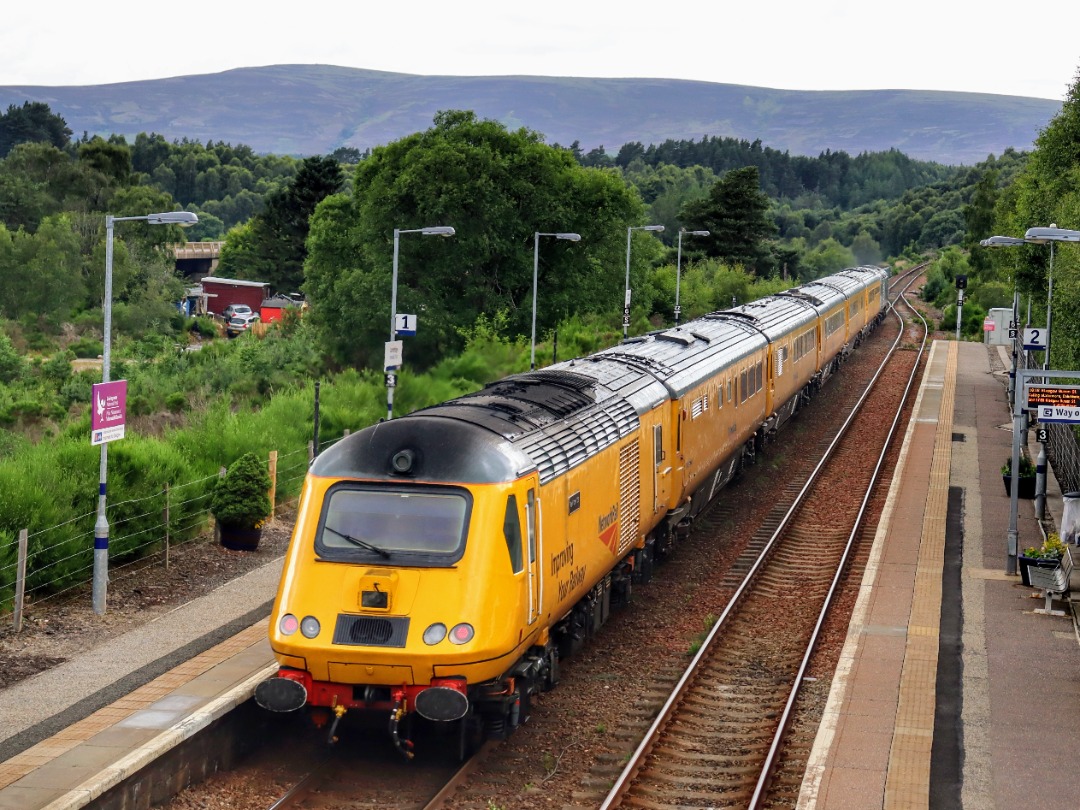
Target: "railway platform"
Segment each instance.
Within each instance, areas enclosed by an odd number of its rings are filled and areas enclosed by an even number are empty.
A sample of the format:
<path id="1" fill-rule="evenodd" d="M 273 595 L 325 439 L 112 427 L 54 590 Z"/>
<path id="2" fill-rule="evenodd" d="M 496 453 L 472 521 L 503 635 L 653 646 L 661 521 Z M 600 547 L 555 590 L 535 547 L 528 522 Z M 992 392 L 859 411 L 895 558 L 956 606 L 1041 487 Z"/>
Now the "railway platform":
<path id="1" fill-rule="evenodd" d="M 1006 539 L 1010 508 L 999 473 L 1013 442 L 1006 390 L 1008 358 L 997 348 L 972 343 L 935 342 L 863 579 L 844 651 L 807 772 L 798 807 L 820 809 L 1070 806 L 1080 801 L 1080 772 L 1074 766 L 1072 740 L 1080 723 L 1080 642 L 1071 601 L 1056 601 L 1064 616 L 1035 613 L 1045 602 L 1006 570 Z M 266 637 L 266 623 L 280 571 L 280 559 L 166 615 L 0 693 L 0 810 L 71 810 L 92 805 L 123 780 L 250 699 L 256 684 L 275 670 Z M 1020 548 L 1042 542 L 1032 501 L 1021 501 L 1018 522 Z M 1048 517 L 1060 524 L 1062 500 L 1056 481 L 1049 475 Z"/>
<path id="2" fill-rule="evenodd" d="M 1003 348 L 971 343 L 935 342 L 876 535 L 822 724 L 808 766 L 798 808 L 837 810 L 875 808 L 1008 808 L 1076 805 L 1080 800 L 1080 773 L 1075 766 L 1074 737 L 1080 725 L 1080 646 L 1075 607 L 1068 596 L 1054 603 L 1063 616 L 1035 612 L 1045 606 L 1040 594 L 1006 572 L 1011 503 L 1001 482 L 1001 465 L 1011 456 L 1012 426 L 1007 393 L 1009 358 Z M 1033 500 L 1020 500 L 1017 518 L 1018 549 L 1042 543 L 1044 526 L 1036 517 Z M 1060 527 L 1063 498 L 1055 478 L 1048 474 L 1046 522 Z"/>
<path id="3" fill-rule="evenodd" d="M 121 634 L 83 654 L 0 691 L 0 810 L 71 810 L 88 806 L 152 761 L 158 760 L 253 696 L 255 685 L 276 670 L 267 639 L 267 621 L 280 574 L 280 558 L 129 633 Z"/>

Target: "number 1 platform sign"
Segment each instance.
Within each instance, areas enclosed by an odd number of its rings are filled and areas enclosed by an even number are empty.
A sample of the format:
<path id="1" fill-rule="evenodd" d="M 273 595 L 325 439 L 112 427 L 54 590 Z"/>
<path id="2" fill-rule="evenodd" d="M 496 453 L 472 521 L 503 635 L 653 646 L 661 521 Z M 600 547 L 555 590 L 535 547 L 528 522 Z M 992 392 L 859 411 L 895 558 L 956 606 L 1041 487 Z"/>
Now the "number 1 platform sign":
<path id="1" fill-rule="evenodd" d="M 92 446 L 124 438 L 125 433 L 127 380 L 107 382 L 92 385 L 92 411 L 91 434 Z"/>

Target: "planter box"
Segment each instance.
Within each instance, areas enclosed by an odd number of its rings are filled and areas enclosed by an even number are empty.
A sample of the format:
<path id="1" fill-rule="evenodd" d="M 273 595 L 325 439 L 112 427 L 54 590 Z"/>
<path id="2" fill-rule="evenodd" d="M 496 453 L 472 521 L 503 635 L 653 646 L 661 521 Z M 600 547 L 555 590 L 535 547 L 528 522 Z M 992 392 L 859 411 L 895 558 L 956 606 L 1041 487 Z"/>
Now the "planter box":
<path id="1" fill-rule="evenodd" d="M 1035 558 L 1018 555 L 1018 561 L 1022 584 L 1025 586 L 1032 587 L 1028 568 L 1033 567 L 1048 569 L 1052 569 L 1057 568 L 1060 563 L 1060 558 Z"/>
<path id="2" fill-rule="evenodd" d="M 249 551 L 257 550 L 261 536 L 261 529 L 239 528 L 219 525 L 219 536 L 221 545 L 230 550 Z"/>
<path id="3" fill-rule="evenodd" d="M 1018 497 L 1024 499 L 1034 499 L 1036 492 L 1036 476 L 1020 476 L 1018 483 Z M 1011 497 L 1011 475 L 1002 474 L 1002 478 L 1004 485 L 1006 495 Z"/>

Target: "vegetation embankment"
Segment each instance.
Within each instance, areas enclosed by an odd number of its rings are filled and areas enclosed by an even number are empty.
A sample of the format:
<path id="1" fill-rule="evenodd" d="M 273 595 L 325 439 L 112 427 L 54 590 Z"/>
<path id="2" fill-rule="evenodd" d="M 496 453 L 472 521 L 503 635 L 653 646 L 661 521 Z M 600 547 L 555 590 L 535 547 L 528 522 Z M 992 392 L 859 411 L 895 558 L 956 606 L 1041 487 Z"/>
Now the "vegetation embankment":
<path id="1" fill-rule="evenodd" d="M 992 254 L 977 243 L 993 233 L 1020 236 L 1031 225 L 1080 226 L 1080 81 L 1029 156 L 1011 151 L 969 169 L 921 168 L 897 153 L 849 160 L 832 154 L 794 163 L 752 145 L 704 143 L 746 157 L 744 167 L 663 164 L 664 150 L 629 146 L 613 162 L 544 144 L 540 133 L 506 128 L 463 111 L 440 113 L 431 129 L 362 155 L 265 160 L 225 144 L 167 144 L 157 137 L 70 140 L 46 108 L 9 109 L 0 126 L 0 286 L 0 599 L 10 598 L 15 534 L 31 529 L 31 588 L 56 590 L 89 570 L 99 451 L 90 446 L 87 402 L 98 373 L 73 371 L 71 359 L 100 353 L 105 250 L 104 213 L 135 216 L 182 206 L 200 212 L 201 238 L 225 237 L 220 274 L 271 281 L 276 290 L 303 289 L 310 315 L 234 341 L 219 340 L 214 322 L 176 315 L 185 291 L 166 246 L 184 237 L 178 229 L 127 221 L 117 234 L 114 257 L 112 378 L 129 380 L 129 437 L 110 447 L 109 497 L 114 555 L 138 555 L 157 542 L 157 501 L 166 486 L 191 489 L 169 509 L 172 537 L 191 535 L 205 519 L 204 502 L 217 470 L 244 452 L 295 454 L 302 463 L 278 488 L 287 496 L 299 486 L 313 429 L 313 383 L 323 380 L 319 437 L 328 441 L 380 419 L 386 404 L 381 369 L 397 229 L 413 234 L 401 239 L 398 311 L 419 314 L 420 331 L 408 340 L 396 400 L 399 413 L 449 398 L 528 365 L 533 273 L 537 270 L 538 359 L 582 355 L 620 338 L 625 267 L 630 279 L 632 334 L 673 322 L 677 292 L 684 321 L 853 264 L 939 254 L 923 294 L 955 322 L 956 278 L 969 277 L 962 334 L 979 338 L 986 309 L 1010 305 L 1013 289 L 1045 301 L 1050 250 L 1031 245 Z M 1053 365 L 1074 368 L 1080 360 L 1080 285 L 1076 252 L 1062 245 L 1055 257 Z M 210 204 L 214 193 L 252 204 L 249 215 Z M 415 228 L 453 224 L 457 233 L 449 240 L 424 238 Z M 534 233 L 580 233 L 580 241 L 534 241 Z M 13 120 L 32 136 L 3 140 Z M 696 160 L 697 145 L 682 144 L 680 160 Z M 664 232 L 640 232 L 646 223 L 666 225 Z M 683 229 L 710 233 L 682 239 Z M 187 350 L 196 333 L 202 350 Z"/>

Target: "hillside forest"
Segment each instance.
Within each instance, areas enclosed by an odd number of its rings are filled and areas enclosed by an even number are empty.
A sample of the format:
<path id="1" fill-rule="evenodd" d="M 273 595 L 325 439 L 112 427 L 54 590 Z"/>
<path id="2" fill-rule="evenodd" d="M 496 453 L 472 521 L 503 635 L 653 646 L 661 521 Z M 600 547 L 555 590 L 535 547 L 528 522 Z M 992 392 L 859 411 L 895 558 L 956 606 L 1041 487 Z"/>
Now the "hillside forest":
<path id="1" fill-rule="evenodd" d="M 760 143 L 712 137 L 653 145 L 625 144 L 614 153 L 546 143 L 541 132 L 507 127 L 459 109 L 439 112 L 429 128 L 363 153 L 348 149 L 321 156 L 260 155 L 241 145 L 176 141 L 153 135 L 77 138 L 45 104 L 27 102 L 0 115 L 0 430 L 0 601 L 11 582 L 6 563 L 19 528 L 57 525 L 94 509 L 97 448 L 88 446 L 90 386 L 100 380 L 106 217 L 182 209 L 200 217 L 191 230 L 126 221 L 116 232 L 113 261 L 112 379 L 128 379 L 129 436 L 110 452 L 120 470 L 113 501 L 210 474 L 244 451 L 302 446 L 314 433 L 328 440 L 386 415 L 381 361 L 388 332 L 395 230 L 401 232 L 397 311 L 418 313 L 419 331 L 407 340 L 395 414 L 431 404 L 529 367 L 533 268 L 538 276 L 536 353 L 542 364 L 597 350 L 621 339 L 624 273 L 631 279 L 631 335 L 674 323 L 677 292 L 684 320 L 856 264 L 933 263 L 925 294 L 944 310 L 945 330 L 955 322 L 955 277 L 969 276 L 962 335 L 981 341 L 985 311 L 1012 303 L 1014 285 L 1026 298 L 1045 301 L 1049 252 L 1037 246 L 994 252 L 977 245 L 990 234 L 1020 235 L 1034 224 L 1080 227 L 1080 79 L 1030 153 L 1010 150 L 969 167 L 919 162 L 897 152 L 793 156 Z M 189 283 L 177 274 L 169 246 L 187 239 L 224 242 L 218 275 L 269 282 L 274 291 L 304 293 L 306 314 L 229 341 L 211 318 L 185 318 L 176 307 Z M 1054 363 L 1071 368 L 1080 360 L 1080 258 L 1065 247 L 1055 257 Z M 417 230 L 437 224 L 455 228 L 451 238 L 429 239 Z M 319 426 L 313 425 L 312 386 L 323 381 Z M 65 576 L 77 576 L 86 551 L 79 548 Z M 548 238 L 565 231 L 580 234 L 579 242 Z M 116 552 L 136 556 L 146 549 L 134 543 Z"/>

